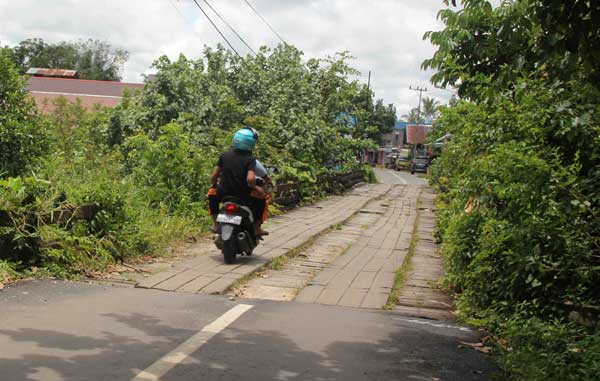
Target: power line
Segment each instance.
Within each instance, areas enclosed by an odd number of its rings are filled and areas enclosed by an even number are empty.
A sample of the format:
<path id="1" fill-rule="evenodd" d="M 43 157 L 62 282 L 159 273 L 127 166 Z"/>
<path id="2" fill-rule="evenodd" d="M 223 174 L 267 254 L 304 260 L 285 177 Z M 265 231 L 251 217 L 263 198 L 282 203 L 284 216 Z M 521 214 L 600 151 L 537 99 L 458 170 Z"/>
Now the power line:
<path id="1" fill-rule="evenodd" d="M 244 0 L 245 2 L 254 12 L 269 28 L 286 46 L 287 44 L 284 40 L 275 30 L 267 21 L 251 4 L 248 0 Z"/>
<path id="2" fill-rule="evenodd" d="M 244 44 L 256 57 L 257 54 L 249 45 L 238 33 L 220 14 L 220 13 L 216 11 L 214 7 L 207 1 L 209 0 L 203 0 L 208 6 L 220 19 Z"/>
<path id="3" fill-rule="evenodd" d="M 193 0 L 193 1 L 206 17 L 212 25 L 217 31 L 223 39 L 236 54 L 238 57 L 242 58 L 242 57 L 232 45 L 229 41 L 219 29 L 209 16 L 205 11 L 200 5 L 197 0 Z"/>
<path id="4" fill-rule="evenodd" d="M 370 69 L 368 75 L 367 92 L 367 97 L 366 101 L 367 111 L 369 107 L 369 103 L 371 99 L 370 89 L 371 75 L 371 71 Z"/>

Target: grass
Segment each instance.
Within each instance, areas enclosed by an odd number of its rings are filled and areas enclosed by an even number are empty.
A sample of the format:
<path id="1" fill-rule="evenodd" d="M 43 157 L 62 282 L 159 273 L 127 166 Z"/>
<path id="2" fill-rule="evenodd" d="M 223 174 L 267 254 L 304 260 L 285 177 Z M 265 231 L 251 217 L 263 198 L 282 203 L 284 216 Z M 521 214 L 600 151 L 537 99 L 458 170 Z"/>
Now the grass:
<path id="1" fill-rule="evenodd" d="M 417 202 L 417 213 L 411 239 L 406 257 L 401 267 L 396 272 L 394 280 L 394 285 L 386 303 L 383 309 L 389 310 L 393 309 L 396 305 L 399 299 L 399 295 L 402 288 L 406 281 L 406 275 L 412 268 L 411 259 L 414 254 L 419 238 L 417 231 L 420 221 L 420 207 L 422 203 L 420 199 Z"/>

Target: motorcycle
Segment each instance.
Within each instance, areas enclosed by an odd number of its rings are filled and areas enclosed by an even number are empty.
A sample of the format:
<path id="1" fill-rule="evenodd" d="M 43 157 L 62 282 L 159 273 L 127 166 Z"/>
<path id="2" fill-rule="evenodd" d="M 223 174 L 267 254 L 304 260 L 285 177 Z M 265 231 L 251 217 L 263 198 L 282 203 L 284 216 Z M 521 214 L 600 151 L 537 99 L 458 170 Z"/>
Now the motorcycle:
<path id="1" fill-rule="evenodd" d="M 215 237 L 215 244 L 223 253 L 225 263 L 230 264 L 234 263 L 238 254 L 251 255 L 261 239 L 262 238 L 256 236 L 255 231 L 253 214 L 250 208 L 241 204 L 236 198 L 228 197 L 223 200 L 224 202 L 217 217 L 217 221 L 219 224 L 219 232 Z"/>

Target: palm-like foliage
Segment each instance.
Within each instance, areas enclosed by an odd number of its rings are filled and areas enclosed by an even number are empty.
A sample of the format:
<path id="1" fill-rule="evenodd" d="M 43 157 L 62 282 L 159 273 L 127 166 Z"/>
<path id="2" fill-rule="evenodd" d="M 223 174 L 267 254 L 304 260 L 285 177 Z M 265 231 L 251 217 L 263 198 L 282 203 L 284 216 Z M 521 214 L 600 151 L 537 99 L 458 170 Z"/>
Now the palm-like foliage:
<path id="1" fill-rule="evenodd" d="M 438 101 L 433 98 L 429 97 L 425 97 L 422 101 L 422 117 L 426 120 L 430 121 L 435 119 L 438 115 L 437 107 L 440 105 Z"/>

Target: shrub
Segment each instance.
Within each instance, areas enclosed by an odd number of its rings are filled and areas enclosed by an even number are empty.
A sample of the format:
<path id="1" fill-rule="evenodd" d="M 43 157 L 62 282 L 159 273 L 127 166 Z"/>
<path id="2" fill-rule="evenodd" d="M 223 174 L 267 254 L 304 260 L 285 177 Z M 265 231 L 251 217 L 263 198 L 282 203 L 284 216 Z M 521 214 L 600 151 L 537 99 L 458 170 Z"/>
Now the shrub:
<path id="1" fill-rule="evenodd" d="M 11 51 L 6 48 L 0 48 L 0 177 L 11 176 L 16 176 L 23 173 L 32 168 L 35 160 L 47 152 L 48 146 L 46 131 L 46 125 L 40 121 L 32 99 L 28 97 L 25 85 L 25 78 L 19 76 L 18 70 L 11 59 Z"/>

